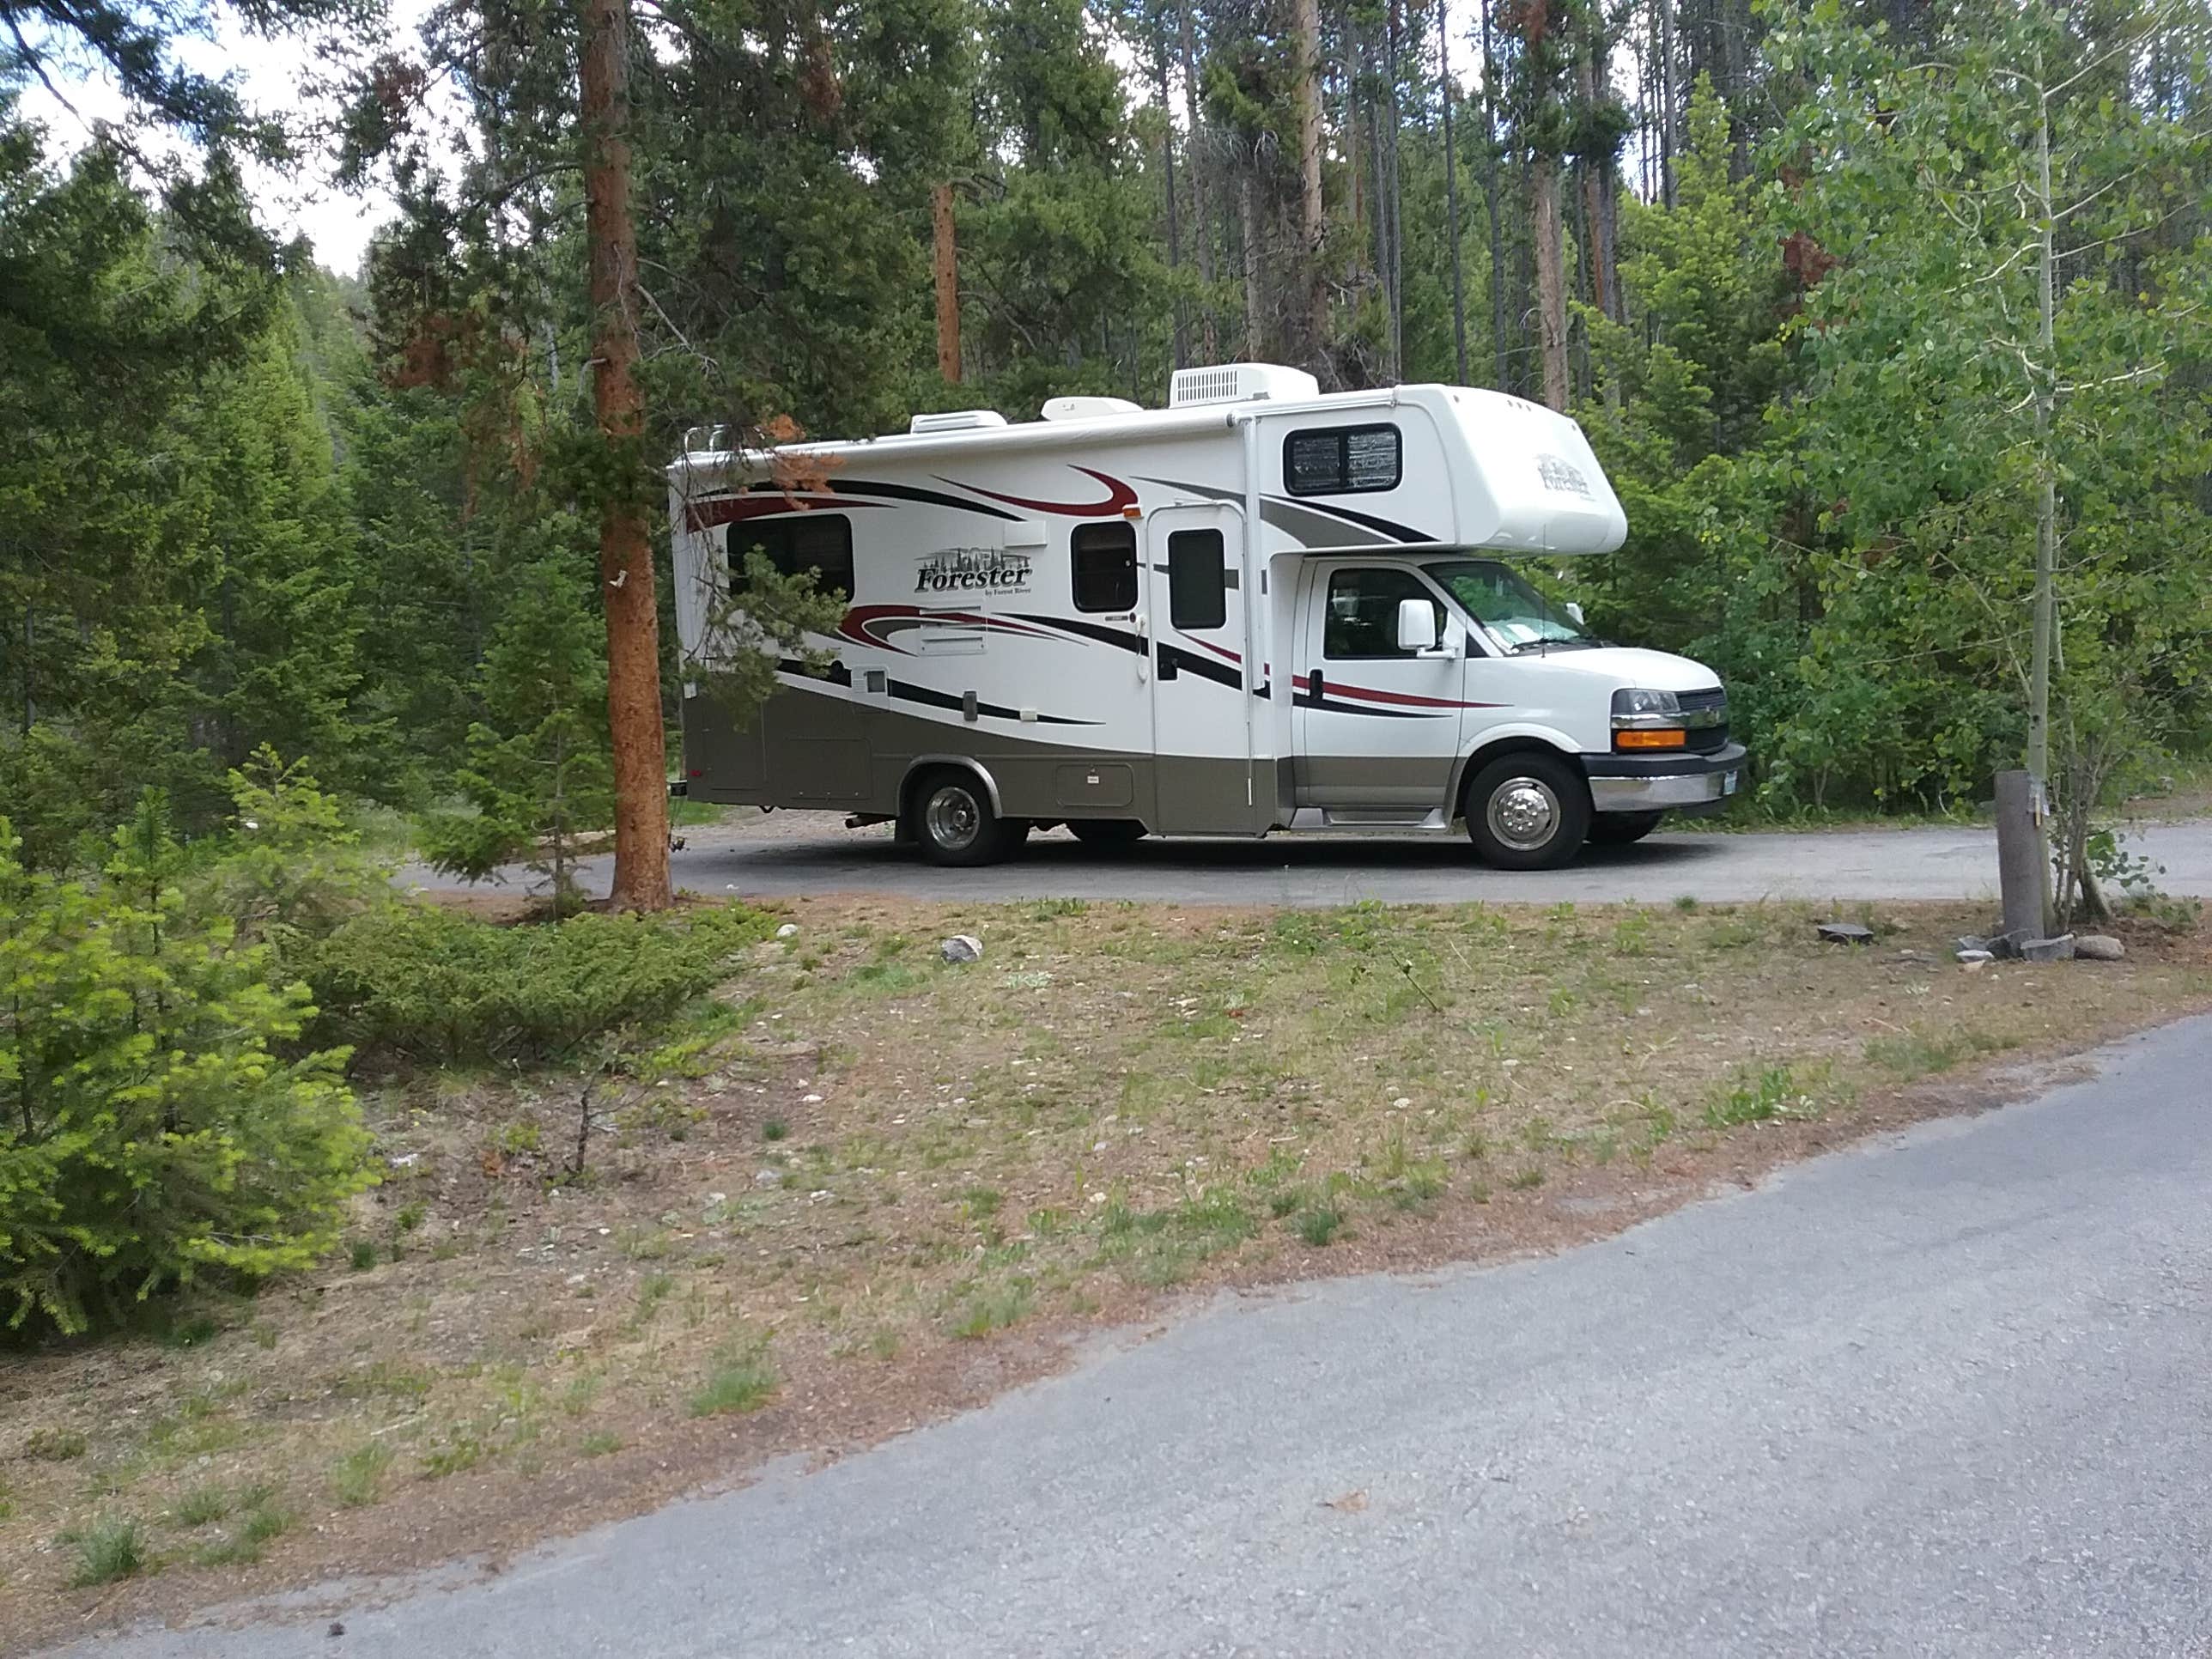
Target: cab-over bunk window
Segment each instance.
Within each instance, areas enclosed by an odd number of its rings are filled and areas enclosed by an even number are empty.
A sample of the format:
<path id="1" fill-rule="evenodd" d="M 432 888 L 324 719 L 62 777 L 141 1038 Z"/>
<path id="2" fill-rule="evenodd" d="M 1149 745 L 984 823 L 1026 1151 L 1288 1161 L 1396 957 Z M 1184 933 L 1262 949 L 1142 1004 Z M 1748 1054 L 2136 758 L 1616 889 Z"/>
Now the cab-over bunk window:
<path id="1" fill-rule="evenodd" d="M 732 586 L 742 587 L 745 555 L 757 547 L 779 574 L 787 577 L 805 572 L 815 574 L 820 592 L 836 593 L 849 599 L 855 589 L 851 520 L 846 514 L 812 512 L 731 526 L 728 544 Z"/>
<path id="2" fill-rule="evenodd" d="M 1400 431 L 1395 424 L 1376 423 L 1355 426 L 1310 428 L 1291 432 L 1285 439 L 1284 467 L 1285 487 L 1291 495 L 1338 495 L 1396 489 L 1402 478 L 1402 452 Z"/>

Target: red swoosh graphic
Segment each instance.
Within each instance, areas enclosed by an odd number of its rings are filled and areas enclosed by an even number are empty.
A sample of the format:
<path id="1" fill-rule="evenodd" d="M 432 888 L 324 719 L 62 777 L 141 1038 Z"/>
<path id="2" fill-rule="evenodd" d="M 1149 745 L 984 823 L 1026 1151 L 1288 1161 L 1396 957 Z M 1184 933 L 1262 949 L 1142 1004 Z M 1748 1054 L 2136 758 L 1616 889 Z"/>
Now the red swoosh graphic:
<path id="1" fill-rule="evenodd" d="M 1077 465 L 1073 468 L 1107 487 L 1109 493 L 1106 500 L 1094 503 L 1063 503 L 1029 500 L 963 483 L 940 476 L 940 481 L 1006 504 L 1035 511 L 1078 517 L 1118 516 L 1127 509 L 1139 505 L 1138 495 L 1127 483 L 1088 467 Z"/>
<path id="2" fill-rule="evenodd" d="M 1470 702 L 1348 685 L 1331 678 L 1327 682 L 1327 695 L 1386 703 L 1443 708 L 1485 708 L 1507 706 L 1487 702 Z M 1303 691 L 1308 689 L 1309 680 L 1305 674 L 1293 676 L 1294 690 Z"/>

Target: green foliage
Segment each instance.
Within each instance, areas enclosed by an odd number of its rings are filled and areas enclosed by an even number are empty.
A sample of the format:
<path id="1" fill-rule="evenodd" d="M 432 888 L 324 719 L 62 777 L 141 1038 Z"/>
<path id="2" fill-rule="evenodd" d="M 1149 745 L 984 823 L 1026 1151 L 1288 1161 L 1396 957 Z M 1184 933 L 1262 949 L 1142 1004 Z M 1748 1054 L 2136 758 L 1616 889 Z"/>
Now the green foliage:
<path id="1" fill-rule="evenodd" d="M 90 1588 L 132 1577 L 149 1567 L 151 1559 L 144 1531 L 137 1521 L 125 1518 L 106 1518 L 82 1532 L 65 1535 L 61 1541 L 70 1547 L 75 1559 L 70 1581 L 73 1588 Z"/>
<path id="2" fill-rule="evenodd" d="M 298 1048 L 313 1008 L 306 985 L 280 979 L 271 946 L 243 941 L 233 918 L 191 902 L 174 881 L 182 855 L 152 801 L 121 831 L 99 877 L 71 881 L 24 870 L 4 820 L 0 820 L 0 988 L 9 1014 L 0 1027 L 0 1293 L 9 1299 L 8 1325 L 74 1332 L 117 1319 L 154 1292 L 213 1274 L 252 1278 L 309 1265 L 334 1243 L 344 1200 L 368 1185 L 366 1138 L 343 1078 L 343 1050 Z"/>
<path id="3" fill-rule="evenodd" d="M 718 1356 L 703 1386 L 690 1399 L 689 1410 L 693 1417 L 745 1413 L 759 1409 L 773 1398 L 779 1382 L 764 1341 L 745 1340 L 732 1344 Z"/>
<path id="4" fill-rule="evenodd" d="M 456 787 L 472 811 L 435 813 L 424 823 L 424 852 L 440 867 L 477 879 L 503 864 L 520 862 L 550 876 L 556 909 L 574 909 L 580 901 L 571 875 L 579 836 L 603 830 L 612 823 L 614 807 L 607 727 L 604 628 L 574 577 L 582 562 L 542 560 L 526 567 L 481 665 L 477 689 L 485 718 L 470 727 Z M 546 527 L 549 540 L 578 533 L 572 525 Z"/>
<path id="5" fill-rule="evenodd" d="M 421 1060 L 559 1060 L 624 1028 L 653 1026 L 729 975 L 734 954 L 770 935 L 775 918 L 735 903 L 720 908 L 658 916 L 581 915 L 552 924 L 503 928 L 432 906 L 401 906 L 356 916 L 295 957 L 291 964 L 315 986 L 320 1009 L 318 1033 L 374 1051 Z"/>

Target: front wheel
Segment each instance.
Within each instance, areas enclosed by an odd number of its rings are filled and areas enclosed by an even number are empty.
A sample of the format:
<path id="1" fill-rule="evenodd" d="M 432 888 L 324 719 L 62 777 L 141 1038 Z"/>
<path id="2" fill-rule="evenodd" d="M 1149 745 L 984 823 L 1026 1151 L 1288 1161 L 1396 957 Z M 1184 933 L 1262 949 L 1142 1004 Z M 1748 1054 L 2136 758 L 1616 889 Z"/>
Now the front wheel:
<path id="1" fill-rule="evenodd" d="M 1623 846 L 1638 842 L 1652 832 L 1662 820 L 1660 812 L 1626 813 L 1595 813 L 1588 837 L 1592 845 Z"/>
<path id="2" fill-rule="evenodd" d="M 1464 814 L 1470 838 L 1486 862 L 1502 870 L 1555 869 L 1571 860 L 1589 833 L 1592 811 L 1588 787 L 1579 770 L 1563 759 L 1547 754 L 1527 751 L 1509 754 L 1485 766 L 1469 783 Z"/>
<path id="3" fill-rule="evenodd" d="M 979 781 L 964 770 L 936 773 L 924 781 L 916 798 L 915 828 L 925 857 L 941 866 L 968 866 L 993 863 L 1008 855 L 1028 832 L 1028 821 L 1001 818 L 992 809 L 988 797 Z"/>

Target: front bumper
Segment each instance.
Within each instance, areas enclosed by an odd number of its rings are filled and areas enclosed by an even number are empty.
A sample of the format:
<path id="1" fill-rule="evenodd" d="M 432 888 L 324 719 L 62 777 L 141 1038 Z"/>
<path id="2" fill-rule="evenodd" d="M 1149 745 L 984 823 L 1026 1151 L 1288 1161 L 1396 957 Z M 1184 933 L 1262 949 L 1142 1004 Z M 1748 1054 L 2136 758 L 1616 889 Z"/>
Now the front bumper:
<path id="1" fill-rule="evenodd" d="M 1665 810 L 1715 811 L 1740 788 L 1747 753 L 1741 744 L 1730 743 L 1711 756 L 1682 752 L 1644 756 L 1611 754 L 1583 756 L 1595 811 L 1633 813 Z"/>

